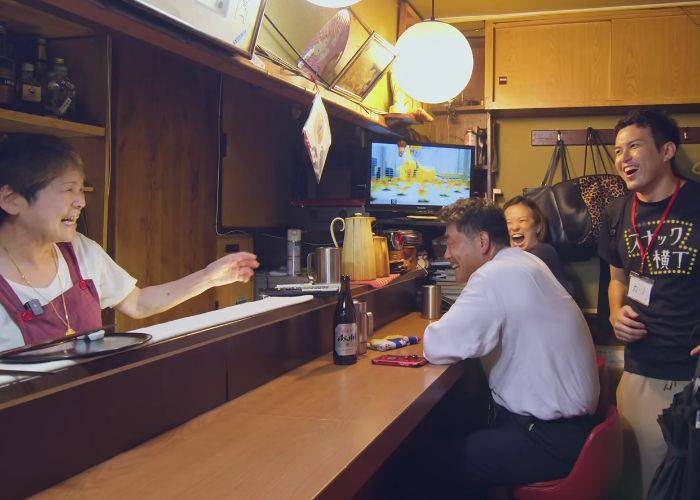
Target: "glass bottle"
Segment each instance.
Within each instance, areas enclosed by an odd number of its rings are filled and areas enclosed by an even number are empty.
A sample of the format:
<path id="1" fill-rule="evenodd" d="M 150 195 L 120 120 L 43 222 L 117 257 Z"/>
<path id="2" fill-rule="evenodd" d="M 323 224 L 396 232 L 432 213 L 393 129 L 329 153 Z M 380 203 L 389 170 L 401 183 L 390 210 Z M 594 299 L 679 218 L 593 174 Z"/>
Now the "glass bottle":
<path id="1" fill-rule="evenodd" d="M 45 89 L 48 72 L 47 43 L 46 39 L 42 38 L 36 38 L 36 46 L 34 66 L 34 75 L 41 83 L 43 88 Z"/>
<path id="2" fill-rule="evenodd" d="M 350 290 L 350 277 L 344 274 L 341 278 L 341 287 L 335 312 L 333 322 L 333 360 L 335 364 L 344 365 L 356 363 L 358 346 L 357 329 L 355 310 Z"/>
<path id="3" fill-rule="evenodd" d="M 0 20 L 0 107 L 11 108 L 14 106 L 15 96 L 15 81 L 14 62 L 8 55 L 6 24 Z"/>
<path id="4" fill-rule="evenodd" d="M 34 65 L 30 63 L 24 63 L 21 68 L 22 72 L 18 84 L 18 99 L 20 110 L 29 113 L 38 114 L 42 112 L 42 91 L 41 82 L 35 77 L 34 70 Z"/>
<path id="5" fill-rule="evenodd" d="M 75 119 L 75 113 L 76 88 L 74 84 L 68 77 L 68 71 L 63 58 L 57 57 L 54 60 L 54 66 L 47 79 L 46 94 L 44 109 L 48 115 L 60 118 L 69 119 Z"/>

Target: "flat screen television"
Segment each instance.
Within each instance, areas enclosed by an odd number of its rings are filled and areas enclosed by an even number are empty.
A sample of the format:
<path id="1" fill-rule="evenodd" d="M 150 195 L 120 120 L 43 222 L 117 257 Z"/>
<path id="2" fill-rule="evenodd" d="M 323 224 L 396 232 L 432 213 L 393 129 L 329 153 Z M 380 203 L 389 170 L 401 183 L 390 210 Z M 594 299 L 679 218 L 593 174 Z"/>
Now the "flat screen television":
<path id="1" fill-rule="evenodd" d="M 471 193 L 471 178 L 475 152 L 473 146 L 449 145 L 426 143 L 409 143 L 400 145 L 395 142 L 371 141 L 370 146 L 369 173 L 368 210 L 386 210 L 406 214 L 435 213 L 442 207 L 463 198 L 469 198 Z"/>

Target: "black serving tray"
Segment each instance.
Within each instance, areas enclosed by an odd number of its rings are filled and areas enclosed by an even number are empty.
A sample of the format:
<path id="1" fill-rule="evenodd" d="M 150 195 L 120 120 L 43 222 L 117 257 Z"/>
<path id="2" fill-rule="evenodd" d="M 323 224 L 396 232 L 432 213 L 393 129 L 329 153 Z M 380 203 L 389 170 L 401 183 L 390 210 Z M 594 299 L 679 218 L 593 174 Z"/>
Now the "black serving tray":
<path id="1" fill-rule="evenodd" d="M 23 347 L 0 353 L 0 362 L 23 364 L 86 358 L 111 354 L 133 348 L 143 344 L 153 337 L 148 334 L 136 332 L 128 333 L 113 333 L 105 334 L 103 338 L 92 340 L 88 338 L 87 334 L 96 332 L 87 332 L 62 338 L 43 344 Z"/>

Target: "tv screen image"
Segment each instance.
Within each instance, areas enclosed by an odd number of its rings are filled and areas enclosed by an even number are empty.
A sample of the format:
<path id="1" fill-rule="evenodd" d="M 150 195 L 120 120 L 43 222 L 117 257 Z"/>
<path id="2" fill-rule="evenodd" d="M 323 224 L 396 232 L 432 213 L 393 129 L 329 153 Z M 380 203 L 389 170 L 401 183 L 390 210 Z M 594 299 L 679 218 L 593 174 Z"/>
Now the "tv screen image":
<path id="1" fill-rule="evenodd" d="M 425 144 L 411 144 L 401 147 L 395 143 L 373 142 L 371 146 L 370 193 L 369 205 L 373 206 L 402 207 L 431 207 L 438 208 L 470 196 L 470 180 L 473 152 L 473 148 L 466 146 L 448 146 Z"/>

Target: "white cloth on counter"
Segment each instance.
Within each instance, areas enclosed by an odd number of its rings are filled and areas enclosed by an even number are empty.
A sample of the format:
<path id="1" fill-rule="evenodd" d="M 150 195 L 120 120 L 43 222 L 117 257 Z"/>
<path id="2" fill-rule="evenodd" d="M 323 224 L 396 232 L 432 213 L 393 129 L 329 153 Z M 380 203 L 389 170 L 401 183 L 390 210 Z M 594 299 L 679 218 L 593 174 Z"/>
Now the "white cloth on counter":
<path id="1" fill-rule="evenodd" d="M 594 347 L 589 329 L 578 306 L 542 261 L 535 256 L 516 248 L 504 248 L 473 273 L 454 305 L 440 319 L 427 327 L 424 336 L 425 357 L 432 363 L 447 364 L 468 358 L 481 357 L 493 352 L 496 359 L 489 376 L 489 385 L 495 402 L 512 412 L 548 420 L 594 413 L 599 395 L 599 386 Z"/>
<path id="2" fill-rule="evenodd" d="M 150 344 L 219 325 L 232 322 L 263 313 L 305 302 L 313 299 L 312 294 L 292 297 L 270 297 L 192 316 L 133 330 L 135 332 L 140 332 L 152 335 Z M 21 364 L 0 362 L 0 369 L 34 371 L 38 373 L 55 371 L 95 358 L 84 358 L 76 360 L 66 360 L 42 363 Z M 0 386 L 25 378 L 27 376 L 0 375 Z"/>
<path id="3" fill-rule="evenodd" d="M 134 290 L 137 280 L 128 274 L 125 270 L 115 263 L 99 244 L 78 232 L 72 243 L 83 279 L 94 281 L 99 296 L 101 308 L 112 307 L 122 301 L 130 293 Z M 56 245 L 54 245 L 58 258 L 58 273 L 47 287 L 35 289 L 26 285 L 7 280 L 22 304 L 34 299 L 38 299 L 44 308 L 44 314 L 56 314 L 44 300 L 52 300 L 73 286 L 65 259 Z M 4 307 L 0 306 L 0 352 L 25 345 L 20 329 L 9 315 Z M 67 314 L 75 313 L 69 310 Z M 64 312 L 59 310 L 60 315 Z"/>

